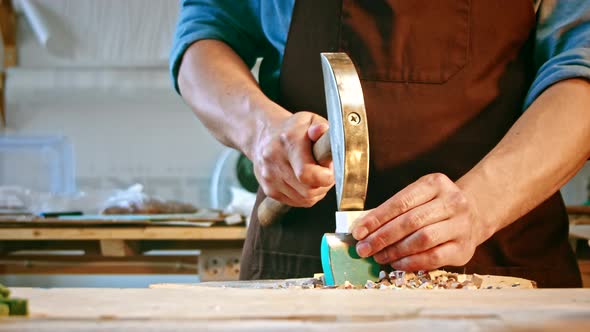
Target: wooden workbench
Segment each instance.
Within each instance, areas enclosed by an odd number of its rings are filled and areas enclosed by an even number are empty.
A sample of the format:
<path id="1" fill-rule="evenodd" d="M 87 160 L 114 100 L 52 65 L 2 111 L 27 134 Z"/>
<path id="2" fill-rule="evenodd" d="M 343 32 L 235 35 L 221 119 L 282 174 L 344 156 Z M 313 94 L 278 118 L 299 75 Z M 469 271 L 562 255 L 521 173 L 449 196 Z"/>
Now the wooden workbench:
<path id="1" fill-rule="evenodd" d="M 200 227 L 171 223 L 149 223 L 134 221 L 107 223 L 103 220 L 96 221 L 88 220 L 76 222 L 68 221 L 44 222 L 0 219 L 0 273 L 11 274 L 119 274 L 123 273 L 132 274 L 193 274 L 198 273 L 206 277 L 201 280 L 231 280 L 237 278 L 238 261 L 246 233 L 246 228 L 242 226 L 222 226 Z M 590 260 L 586 253 L 590 236 L 590 207 L 573 207 L 567 207 L 570 215 L 570 234 L 575 238 L 586 239 L 582 249 L 579 261 L 586 287 L 590 287 Z M 198 258 L 194 255 L 173 255 L 157 256 L 144 254 L 156 250 L 176 250 L 197 249 L 203 250 Z M 44 252 L 55 251 L 80 251 L 82 255 L 51 255 Z M 227 262 L 231 262 L 230 274 L 220 273 Z"/>
<path id="2" fill-rule="evenodd" d="M 353 290 L 303 289 L 250 289 L 199 287 L 177 289 L 169 288 L 143 289 L 48 289 L 13 288 L 13 296 L 28 298 L 30 302 L 30 318 L 11 318 L 0 320 L 0 329 L 4 331 L 100 331 L 183 331 L 187 330 L 232 331 L 399 331 L 587 331 L 590 326 L 590 289 L 544 289 L 522 290 L 511 289 L 470 291 L 462 290 Z"/>
<path id="3" fill-rule="evenodd" d="M 239 260 L 246 233 L 246 226 L 229 226 L 218 223 L 208 227 L 195 226 L 188 222 L 164 222 L 154 223 L 138 221 L 119 222 L 97 221 L 25 221 L 14 219 L 0 221 L 0 273 L 9 274 L 180 274 L 201 274 L 201 280 L 236 280 L 239 273 Z M 182 254 L 166 254 L 171 250 Z M 200 255 L 195 254 L 193 250 L 200 250 Z M 187 249 L 193 253 L 183 254 Z"/>

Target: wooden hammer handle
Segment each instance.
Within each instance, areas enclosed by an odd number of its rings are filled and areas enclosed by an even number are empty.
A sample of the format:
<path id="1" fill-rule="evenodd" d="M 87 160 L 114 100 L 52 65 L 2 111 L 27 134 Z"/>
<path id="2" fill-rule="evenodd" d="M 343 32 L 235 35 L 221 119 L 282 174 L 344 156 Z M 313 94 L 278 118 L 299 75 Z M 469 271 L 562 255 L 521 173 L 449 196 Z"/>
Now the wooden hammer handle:
<path id="1" fill-rule="evenodd" d="M 268 226 L 279 220 L 289 211 L 291 207 L 275 200 L 267 196 L 261 203 L 258 208 L 258 215 L 259 223 L 263 226 Z M 315 160 L 321 165 L 327 164 L 332 158 L 332 154 L 330 142 L 330 137 L 328 132 L 325 132 L 314 144 L 312 149 Z"/>

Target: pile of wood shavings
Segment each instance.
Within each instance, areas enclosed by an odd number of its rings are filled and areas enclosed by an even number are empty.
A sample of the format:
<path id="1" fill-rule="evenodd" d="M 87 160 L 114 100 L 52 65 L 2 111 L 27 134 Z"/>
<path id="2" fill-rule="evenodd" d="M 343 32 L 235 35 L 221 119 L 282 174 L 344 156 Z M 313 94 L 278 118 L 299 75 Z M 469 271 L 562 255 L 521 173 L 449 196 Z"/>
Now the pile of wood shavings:
<path id="1" fill-rule="evenodd" d="M 461 274 L 449 272 L 442 270 L 428 271 L 430 272 L 421 271 L 415 272 L 393 271 L 389 273 L 381 270 L 378 281 L 367 280 L 364 286 L 358 285 L 354 285 L 347 281 L 344 284 L 336 286 L 325 286 L 322 274 L 298 284 L 287 284 L 280 288 L 322 289 L 379 289 L 381 290 L 390 289 L 464 289 L 471 290 L 480 289 L 520 288 L 521 288 L 520 282 L 514 282 L 500 286 L 494 286 L 486 285 L 484 279 L 491 276 L 483 276 L 476 274 Z"/>
<path id="2" fill-rule="evenodd" d="M 411 289 L 479 289 L 482 283 L 482 279 L 478 274 L 469 275 L 446 272 L 446 271 L 437 270 L 429 272 L 419 271 L 416 273 L 406 273 L 403 271 L 393 271 L 388 274 L 382 270 L 379 276 L 379 280 L 375 282 L 368 280 L 364 286 L 367 289 L 400 289 L 404 288 Z"/>

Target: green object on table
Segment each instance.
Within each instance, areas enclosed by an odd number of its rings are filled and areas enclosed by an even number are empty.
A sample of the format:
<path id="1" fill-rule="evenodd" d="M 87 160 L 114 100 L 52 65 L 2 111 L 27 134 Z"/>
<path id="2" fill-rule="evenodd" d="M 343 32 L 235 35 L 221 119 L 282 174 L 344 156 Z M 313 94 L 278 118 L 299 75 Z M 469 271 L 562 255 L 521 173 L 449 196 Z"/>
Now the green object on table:
<path id="1" fill-rule="evenodd" d="M 0 299 L 7 298 L 9 298 L 10 294 L 10 290 L 6 287 L 4 285 L 0 284 Z"/>
<path id="2" fill-rule="evenodd" d="M 28 301 L 25 299 L 14 298 L 10 298 L 10 290 L 5 286 L 0 284 L 0 316 L 21 316 L 28 315 Z"/>
<path id="3" fill-rule="evenodd" d="M 9 311 L 10 313 L 9 306 L 7 304 L 0 304 L 0 317 L 9 316 Z"/>
<path id="4" fill-rule="evenodd" d="M 10 316 L 23 316 L 28 315 L 28 301 L 25 299 L 13 298 L 11 299 L 1 299 L 0 301 L 0 305 L 4 305 L 8 306 Z"/>

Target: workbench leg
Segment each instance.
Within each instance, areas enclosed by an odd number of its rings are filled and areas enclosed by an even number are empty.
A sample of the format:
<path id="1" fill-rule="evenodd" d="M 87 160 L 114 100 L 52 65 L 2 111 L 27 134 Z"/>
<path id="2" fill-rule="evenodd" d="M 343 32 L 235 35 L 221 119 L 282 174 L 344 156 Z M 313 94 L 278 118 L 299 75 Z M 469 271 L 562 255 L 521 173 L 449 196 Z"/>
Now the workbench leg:
<path id="1" fill-rule="evenodd" d="M 236 248 L 236 249 L 203 250 L 199 256 L 198 265 L 199 276 L 201 281 L 231 281 L 239 279 L 240 265 L 241 249 Z"/>
<path id="2" fill-rule="evenodd" d="M 138 247 L 137 243 L 133 241 L 119 240 L 100 240 L 100 247 L 102 256 L 115 257 L 121 257 L 136 256 L 138 253 Z"/>

